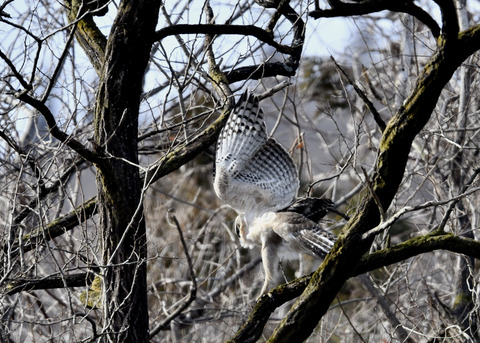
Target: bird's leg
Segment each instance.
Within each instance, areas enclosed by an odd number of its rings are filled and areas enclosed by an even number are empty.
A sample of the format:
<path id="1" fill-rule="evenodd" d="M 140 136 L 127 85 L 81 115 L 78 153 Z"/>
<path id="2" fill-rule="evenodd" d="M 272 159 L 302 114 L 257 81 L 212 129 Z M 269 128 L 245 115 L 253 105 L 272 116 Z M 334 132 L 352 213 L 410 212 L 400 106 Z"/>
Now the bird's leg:
<path id="1" fill-rule="evenodd" d="M 270 288 L 270 284 L 272 280 L 274 280 L 276 273 L 278 261 L 278 242 L 277 242 L 280 238 L 278 235 L 270 231 L 270 232 L 262 236 L 262 248 L 261 252 L 263 265 L 264 269 L 265 279 L 260 295 L 266 294 Z"/>

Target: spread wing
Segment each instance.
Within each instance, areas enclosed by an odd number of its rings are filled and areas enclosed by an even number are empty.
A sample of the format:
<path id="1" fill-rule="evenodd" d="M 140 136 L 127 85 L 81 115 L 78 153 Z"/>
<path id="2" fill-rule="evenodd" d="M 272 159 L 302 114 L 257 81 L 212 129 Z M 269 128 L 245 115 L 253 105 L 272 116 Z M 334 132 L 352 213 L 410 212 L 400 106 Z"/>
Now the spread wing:
<path id="1" fill-rule="evenodd" d="M 298 175 L 294 163 L 286 151 L 272 138 L 267 137 L 263 115 L 263 111 L 259 107 L 258 97 L 246 92 L 242 95 L 219 137 L 216 150 L 214 187 L 218 197 L 238 211 L 244 213 L 261 213 L 267 211 L 276 211 L 286 207 L 294 201 L 299 185 Z"/>

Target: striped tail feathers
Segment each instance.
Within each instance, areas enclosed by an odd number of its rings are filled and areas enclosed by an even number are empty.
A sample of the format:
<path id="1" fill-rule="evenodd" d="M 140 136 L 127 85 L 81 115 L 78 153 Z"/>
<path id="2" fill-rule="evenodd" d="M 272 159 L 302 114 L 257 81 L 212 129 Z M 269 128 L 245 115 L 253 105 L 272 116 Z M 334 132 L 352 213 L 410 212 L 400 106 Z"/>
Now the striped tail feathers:
<path id="1" fill-rule="evenodd" d="M 275 212 L 275 221 L 269 224 L 273 230 L 294 248 L 298 251 L 308 252 L 322 258 L 324 258 L 336 242 L 336 236 L 322 227 L 318 224 L 299 213 L 285 211 Z"/>
<path id="2" fill-rule="evenodd" d="M 301 244 L 305 248 L 321 258 L 325 258 L 328 253 L 336 242 L 336 236 L 316 225 L 314 228 L 299 230 L 297 236 Z"/>

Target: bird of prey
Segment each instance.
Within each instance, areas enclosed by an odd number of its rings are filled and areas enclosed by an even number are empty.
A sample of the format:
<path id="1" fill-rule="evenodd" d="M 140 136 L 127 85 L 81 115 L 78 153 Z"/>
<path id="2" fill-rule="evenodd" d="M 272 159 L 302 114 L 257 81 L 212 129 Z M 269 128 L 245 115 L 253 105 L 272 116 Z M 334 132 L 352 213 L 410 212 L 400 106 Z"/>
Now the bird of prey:
<path id="1" fill-rule="evenodd" d="M 337 237 L 320 226 L 319 222 L 328 211 L 335 211 L 332 203 L 329 199 L 309 198 L 297 199 L 299 184 L 298 172 L 291 158 L 282 146 L 273 138 L 267 136 L 263 113 L 257 97 L 247 91 L 239 99 L 218 138 L 215 160 L 214 188 L 217 195 L 223 202 L 231 206 L 238 214 L 235 223 L 236 232 L 243 247 L 261 246 L 261 253 L 265 276 L 265 280 L 260 295 L 267 293 L 276 274 L 278 262 L 284 258 L 298 258 L 299 251 L 309 253 L 323 259 L 332 247 Z"/>

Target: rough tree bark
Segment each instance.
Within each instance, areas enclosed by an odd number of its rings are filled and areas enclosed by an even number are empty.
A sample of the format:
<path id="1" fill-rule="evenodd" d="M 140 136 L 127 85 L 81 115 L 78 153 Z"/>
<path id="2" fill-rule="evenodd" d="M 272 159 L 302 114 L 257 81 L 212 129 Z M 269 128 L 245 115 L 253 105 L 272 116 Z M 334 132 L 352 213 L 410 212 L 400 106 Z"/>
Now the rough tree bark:
<path id="1" fill-rule="evenodd" d="M 98 201 L 103 243 L 103 261 L 104 297 L 103 301 L 105 341 L 124 342 L 146 342 L 148 338 L 148 314 L 146 280 L 146 233 L 142 202 L 143 191 L 138 166 L 138 117 L 143 78 L 150 54 L 159 8 L 159 2 L 151 0 L 141 1 L 127 1 L 122 1 L 108 39 L 96 102 L 95 119 L 95 141 L 97 150 L 105 158 L 97 164 Z"/>

